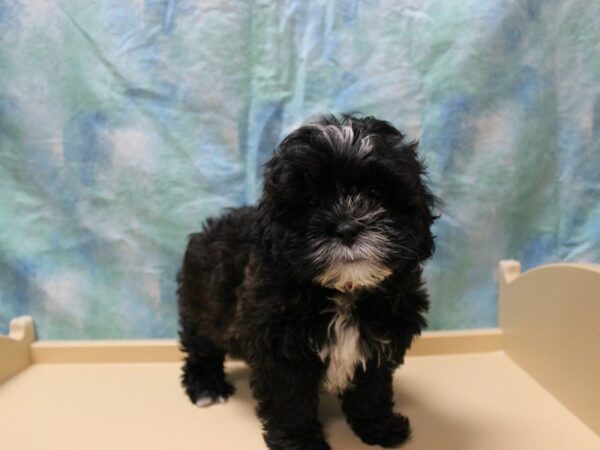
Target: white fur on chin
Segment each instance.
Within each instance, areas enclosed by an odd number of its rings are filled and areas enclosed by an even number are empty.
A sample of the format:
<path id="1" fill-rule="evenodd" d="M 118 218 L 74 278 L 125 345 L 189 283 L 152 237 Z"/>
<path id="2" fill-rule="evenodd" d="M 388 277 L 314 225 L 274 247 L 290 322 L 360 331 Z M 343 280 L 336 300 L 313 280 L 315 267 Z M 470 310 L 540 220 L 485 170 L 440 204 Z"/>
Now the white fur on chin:
<path id="1" fill-rule="evenodd" d="M 342 262 L 333 264 L 326 269 L 324 273 L 317 277 L 317 281 L 323 286 L 330 287 L 343 292 L 351 291 L 362 288 L 371 288 L 376 286 L 393 272 L 390 269 L 380 264 L 367 260 L 360 260 L 349 262 Z"/>

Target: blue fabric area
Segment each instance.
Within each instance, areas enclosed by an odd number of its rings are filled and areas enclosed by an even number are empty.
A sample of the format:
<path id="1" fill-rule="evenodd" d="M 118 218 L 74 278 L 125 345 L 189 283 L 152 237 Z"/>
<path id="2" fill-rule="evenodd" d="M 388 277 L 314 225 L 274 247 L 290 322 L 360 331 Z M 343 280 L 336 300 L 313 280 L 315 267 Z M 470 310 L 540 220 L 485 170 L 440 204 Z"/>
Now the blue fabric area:
<path id="1" fill-rule="evenodd" d="M 600 3 L 594 0 L 500 1 L 287 0 L 283 1 L 104 0 L 99 2 L 18 0 L 0 3 L 0 325 L 4 331 L 11 316 L 31 313 L 42 338 L 174 337 L 176 332 L 175 276 L 188 233 L 199 229 L 203 220 L 227 207 L 255 202 L 261 191 L 261 167 L 281 138 L 305 119 L 319 113 L 358 111 L 390 120 L 410 137 L 420 140 L 434 192 L 445 201 L 436 229 L 438 252 L 426 271 L 432 297 L 431 329 L 483 327 L 496 325 L 496 265 L 503 258 L 520 259 L 526 268 L 553 261 L 598 261 L 600 257 L 600 44 Z"/>

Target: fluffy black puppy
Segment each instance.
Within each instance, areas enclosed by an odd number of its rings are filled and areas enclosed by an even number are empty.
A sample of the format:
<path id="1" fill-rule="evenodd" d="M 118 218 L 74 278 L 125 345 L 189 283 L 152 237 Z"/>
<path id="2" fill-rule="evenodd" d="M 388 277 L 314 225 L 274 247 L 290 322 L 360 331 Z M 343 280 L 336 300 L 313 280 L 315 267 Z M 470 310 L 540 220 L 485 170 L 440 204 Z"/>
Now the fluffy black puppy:
<path id="1" fill-rule="evenodd" d="M 389 123 L 370 117 L 328 116 L 299 128 L 284 139 L 267 165 L 264 175 L 264 192 L 257 206 L 234 209 L 216 219 L 209 219 L 202 232 L 191 235 L 179 276 L 180 342 L 186 356 L 182 379 L 189 398 L 199 406 L 225 401 L 234 389 L 225 379 L 223 364 L 225 354 L 244 359 L 252 369 L 251 388 L 258 403 L 257 412 L 264 425 L 266 441 L 270 449 L 328 449 L 317 416 L 319 388 L 338 393 L 349 425 L 364 442 L 389 447 L 400 445 L 410 434 L 408 418 L 393 412 L 392 373 L 403 360 L 406 350 L 425 325 L 428 297 L 423 287 L 421 264 L 432 255 L 434 244 L 430 230 L 434 197 L 424 183 L 424 168 L 416 153 L 417 144 L 404 142 L 403 135 Z"/>

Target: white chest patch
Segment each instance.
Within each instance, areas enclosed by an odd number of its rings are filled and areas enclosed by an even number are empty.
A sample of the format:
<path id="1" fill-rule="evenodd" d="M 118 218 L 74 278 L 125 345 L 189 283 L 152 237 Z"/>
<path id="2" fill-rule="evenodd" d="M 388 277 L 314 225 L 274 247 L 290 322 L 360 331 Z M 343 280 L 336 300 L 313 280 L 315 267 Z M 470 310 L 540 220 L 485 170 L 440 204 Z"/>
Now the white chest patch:
<path id="1" fill-rule="evenodd" d="M 353 315 L 353 299 L 343 294 L 332 299 L 335 305 L 334 314 L 328 328 L 328 339 L 319 352 L 319 356 L 322 361 L 327 363 L 326 378 L 324 382 L 325 389 L 332 392 L 341 392 L 350 386 L 356 368 L 359 364 L 366 368 L 367 355 L 361 342 L 360 330 Z"/>

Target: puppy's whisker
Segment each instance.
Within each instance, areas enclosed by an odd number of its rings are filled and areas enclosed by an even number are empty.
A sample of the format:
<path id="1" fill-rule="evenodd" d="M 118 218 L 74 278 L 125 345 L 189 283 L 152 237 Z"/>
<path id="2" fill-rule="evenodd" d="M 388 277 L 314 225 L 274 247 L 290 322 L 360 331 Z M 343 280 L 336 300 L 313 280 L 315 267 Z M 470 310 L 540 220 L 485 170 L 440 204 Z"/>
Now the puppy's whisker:
<path id="1" fill-rule="evenodd" d="M 396 244 L 396 247 L 402 251 L 406 252 L 412 255 L 413 255 L 414 258 L 402 258 L 410 260 L 415 259 L 419 262 L 421 262 L 421 259 L 419 254 L 415 251 L 399 244 Z"/>

